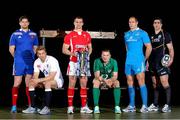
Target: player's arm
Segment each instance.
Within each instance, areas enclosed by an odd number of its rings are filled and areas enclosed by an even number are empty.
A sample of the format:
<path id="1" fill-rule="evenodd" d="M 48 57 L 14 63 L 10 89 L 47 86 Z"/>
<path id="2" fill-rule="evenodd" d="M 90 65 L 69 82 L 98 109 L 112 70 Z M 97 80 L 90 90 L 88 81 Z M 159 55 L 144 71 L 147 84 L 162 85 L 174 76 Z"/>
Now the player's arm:
<path id="1" fill-rule="evenodd" d="M 147 60 L 148 59 L 150 55 L 152 50 L 152 46 L 151 43 L 146 43 L 145 46 L 146 47 L 145 54 L 145 59 Z"/>
<path id="2" fill-rule="evenodd" d="M 33 46 L 33 50 L 35 54 L 36 52 L 36 50 L 38 46 Z"/>
<path id="3" fill-rule="evenodd" d="M 92 52 L 92 44 L 90 42 L 87 47 L 88 47 L 88 50 L 90 56 Z"/>
<path id="4" fill-rule="evenodd" d="M 57 72 L 50 72 L 49 76 L 45 77 L 46 78 L 41 78 L 39 79 L 39 83 L 47 81 L 55 80 L 54 79 Z"/>
<path id="5" fill-rule="evenodd" d="M 15 47 L 16 46 L 12 45 L 10 46 L 9 47 L 9 51 L 14 58 Z"/>
<path id="6" fill-rule="evenodd" d="M 110 79 L 113 81 L 117 80 L 118 76 L 118 72 L 113 72 L 113 75 Z"/>
<path id="7" fill-rule="evenodd" d="M 75 56 L 75 53 L 71 52 L 69 49 L 70 45 L 63 43 L 62 52 L 63 54 L 71 56 Z"/>
<path id="8" fill-rule="evenodd" d="M 39 72 L 34 72 L 33 77 L 33 79 L 38 79 L 39 75 Z"/>
<path id="9" fill-rule="evenodd" d="M 167 44 L 166 44 L 169 52 L 170 58 L 171 58 L 169 63 L 168 66 L 168 67 L 171 66 L 172 62 L 173 64 L 174 56 L 174 50 L 172 42 L 171 42 Z"/>
<path id="10" fill-rule="evenodd" d="M 95 71 L 97 72 L 94 72 L 95 79 L 101 81 L 102 81 L 102 77 L 100 75 L 100 71 Z"/>

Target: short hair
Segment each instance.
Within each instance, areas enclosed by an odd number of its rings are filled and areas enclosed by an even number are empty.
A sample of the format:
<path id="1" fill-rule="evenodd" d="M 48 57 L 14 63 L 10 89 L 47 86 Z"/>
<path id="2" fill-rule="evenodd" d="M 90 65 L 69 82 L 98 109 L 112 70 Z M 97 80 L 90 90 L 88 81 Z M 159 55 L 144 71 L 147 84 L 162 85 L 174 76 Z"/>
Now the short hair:
<path id="1" fill-rule="evenodd" d="M 29 18 L 26 16 L 22 16 L 19 18 L 19 22 L 20 22 L 24 19 L 27 19 L 29 22 Z"/>
<path id="2" fill-rule="evenodd" d="M 74 19 L 75 22 L 75 19 L 82 19 L 83 21 L 83 17 L 79 16 L 76 16 Z"/>
<path id="3" fill-rule="evenodd" d="M 137 17 L 133 16 L 132 16 L 130 17 L 129 18 L 129 19 L 134 18 L 137 23 L 138 21 Z"/>
<path id="4" fill-rule="evenodd" d="M 44 50 L 46 53 L 46 48 L 43 46 L 38 46 L 36 50 L 36 54 L 38 51 Z"/>
<path id="5" fill-rule="evenodd" d="M 153 19 L 155 20 L 153 21 L 158 20 L 159 20 L 162 25 L 162 19 L 159 17 L 157 17 Z"/>
<path id="6" fill-rule="evenodd" d="M 110 50 L 108 49 L 103 49 L 102 52 L 109 52 L 110 54 Z"/>

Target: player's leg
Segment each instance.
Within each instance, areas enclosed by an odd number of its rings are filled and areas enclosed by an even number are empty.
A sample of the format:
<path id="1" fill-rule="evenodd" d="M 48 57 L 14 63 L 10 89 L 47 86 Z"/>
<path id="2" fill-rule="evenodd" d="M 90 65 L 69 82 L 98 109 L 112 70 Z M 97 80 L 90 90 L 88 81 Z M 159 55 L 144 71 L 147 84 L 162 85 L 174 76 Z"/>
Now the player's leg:
<path id="1" fill-rule="evenodd" d="M 53 81 L 48 81 L 44 82 L 45 90 L 45 105 L 41 111 L 40 110 L 39 114 L 44 115 L 50 114 L 50 106 L 52 94 L 52 89 L 50 88 L 56 88 L 61 87 L 59 86 L 58 85 L 56 80 L 51 80 Z M 62 87 L 62 84 L 61 86 Z"/>
<path id="2" fill-rule="evenodd" d="M 31 105 L 32 106 L 30 106 L 26 109 L 21 112 L 29 114 L 27 113 L 37 113 L 38 111 L 37 107 L 36 109 L 35 98 L 36 98 L 35 89 L 37 87 L 40 85 L 40 86 L 44 85 L 42 83 L 40 84 L 35 84 L 33 81 L 33 79 L 30 79 L 28 83 L 30 84 L 28 84 L 29 88 L 29 94 Z"/>
<path id="3" fill-rule="evenodd" d="M 142 62 L 134 64 L 133 67 L 133 69 L 136 75 L 136 79 L 137 78 L 140 89 L 141 96 L 142 100 L 142 107 L 140 111 L 140 112 L 144 112 L 142 113 L 147 112 L 148 112 L 147 101 L 148 100 L 147 97 L 148 97 L 147 92 L 147 88 L 145 82 L 145 64 L 142 60 Z"/>
<path id="4" fill-rule="evenodd" d="M 16 103 L 17 105 L 18 93 L 18 89 L 20 85 L 22 82 L 22 76 L 24 75 L 25 65 L 20 63 L 15 62 L 13 66 L 13 72 L 14 78 L 14 82 L 12 90 L 12 107 L 11 111 L 12 113 L 16 113 L 17 112 L 17 108 L 16 105 L 17 107 Z"/>
<path id="5" fill-rule="evenodd" d="M 94 107 L 94 113 L 100 113 L 99 106 L 99 102 L 100 92 L 100 88 L 99 90 L 100 84 L 101 84 L 99 80 L 94 79 L 93 82 L 93 93 Z"/>
<path id="6" fill-rule="evenodd" d="M 74 92 L 74 88 L 76 84 L 77 79 L 76 74 L 77 67 L 77 63 L 71 62 L 70 60 L 67 71 L 67 75 L 69 76 L 69 82 L 67 94 L 68 100 L 68 109 L 67 113 L 74 113 L 73 110 L 73 104 Z"/>
<path id="7" fill-rule="evenodd" d="M 32 74 L 28 74 L 25 76 L 26 90 L 26 95 L 28 99 L 28 105 L 31 106 L 31 102 L 29 92 L 29 82 L 32 78 Z"/>
<path id="8" fill-rule="evenodd" d="M 12 113 L 16 113 L 17 111 L 17 106 L 16 108 L 17 104 L 18 94 L 18 89 L 22 81 L 22 76 L 14 76 L 14 84 L 12 90 L 12 106 L 11 111 Z"/>
<path id="9" fill-rule="evenodd" d="M 86 76 L 82 76 L 81 78 L 80 76 L 80 83 L 81 89 L 80 90 L 81 104 L 81 111 L 79 112 L 84 113 L 92 113 L 93 111 L 88 108 L 87 103 L 87 86 L 86 88 L 88 79 Z"/>
<path id="10" fill-rule="evenodd" d="M 120 82 L 117 80 L 113 81 L 112 82 L 112 83 L 114 87 L 113 94 L 114 94 L 115 106 L 115 113 L 121 113 L 121 110 L 119 106 L 120 104 L 121 91 L 120 86 Z"/>
<path id="11" fill-rule="evenodd" d="M 148 111 L 155 111 L 155 112 L 159 110 L 158 104 L 159 94 L 159 84 L 157 79 L 155 75 L 153 73 L 151 79 L 152 77 L 152 81 L 154 93 L 153 103 L 148 107 Z"/>
<path id="12" fill-rule="evenodd" d="M 132 70 L 132 65 L 125 64 L 125 72 L 127 80 L 128 87 L 129 99 L 129 103 L 128 107 L 127 107 L 124 109 L 122 110 L 125 112 L 135 112 L 136 111 L 135 104 L 135 90 L 133 85 L 134 83 L 134 75 L 133 77 L 134 74 Z"/>
<path id="13" fill-rule="evenodd" d="M 171 104 L 170 105 L 171 101 L 171 88 L 169 82 L 168 83 L 169 75 L 168 74 L 160 76 L 160 80 L 163 87 L 165 91 L 166 95 L 166 103 L 163 108 L 162 111 L 163 112 L 171 112 L 171 106 L 170 108 Z"/>

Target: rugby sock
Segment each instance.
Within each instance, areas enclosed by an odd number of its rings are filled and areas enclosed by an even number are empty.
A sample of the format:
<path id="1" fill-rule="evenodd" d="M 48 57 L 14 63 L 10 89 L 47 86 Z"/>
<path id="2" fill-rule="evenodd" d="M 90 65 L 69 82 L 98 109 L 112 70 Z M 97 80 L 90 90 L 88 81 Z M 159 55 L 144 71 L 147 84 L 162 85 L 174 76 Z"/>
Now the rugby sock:
<path id="1" fill-rule="evenodd" d="M 93 88 L 93 94 L 94 106 L 98 106 L 99 104 L 99 100 L 100 92 L 99 88 Z"/>
<path id="2" fill-rule="evenodd" d="M 147 89 L 145 84 L 141 86 L 140 85 L 140 89 L 142 101 L 143 105 L 145 105 L 147 108 Z"/>
<path id="3" fill-rule="evenodd" d="M 50 105 L 52 93 L 51 89 L 45 89 L 45 106 L 49 107 Z"/>
<path id="4" fill-rule="evenodd" d="M 81 106 L 84 107 L 86 106 L 87 100 L 87 89 L 85 88 L 81 88 L 80 90 L 81 102 Z"/>
<path id="5" fill-rule="evenodd" d="M 13 87 L 12 90 L 12 105 L 15 106 L 16 106 L 17 102 L 18 94 L 18 87 Z"/>
<path id="6" fill-rule="evenodd" d="M 35 89 L 34 88 L 30 88 L 29 91 L 30 98 L 31 102 L 31 107 L 35 107 L 35 97 L 36 97 L 35 93 Z"/>
<path id="7" fill-rule="evenodd" d="M 68 104 L 69 108 L 71 106 L 73 106 L 73 102 L 74 92 L 74 88 L 68 88 L 67 97 L 68 95 Z"/>
<path id="8" fill-rule="evenodd" d="M 115 106 L 119 106 L 121 94 L 121 91 L 120 87 L 116 87 L 118 88 L 114 88 L 113 92 L 114 94 Z"/>
<path id="9" fill-rule="evenodd" d="M 166 97 L 166 104 L 169 105 L 171 104 L 171 87 L 169 86 L 165 88 L 163 89 L 165 89 Z"/>
<path id="10" fill-rule="evenodd" d="M 28 105 L 31 106 L 31 102 L 29 92 L 29 87 L 26 87 L 26 95 L 28 99 Z"/>
<path id="11" fill-rule="evenodd" d="M 133 86 L 128 86 L 129 97 L 130 99 L 130 104 L 129 105 L 133 107 L 135 106 L 135 91 Z"/>
<path id="12" fill-rule="evenodd" d="M 159 88 L 157 87 L 155 88 L 154 89 L 154 105 L 157 106 L 158 104 L 159 92 Z"/>

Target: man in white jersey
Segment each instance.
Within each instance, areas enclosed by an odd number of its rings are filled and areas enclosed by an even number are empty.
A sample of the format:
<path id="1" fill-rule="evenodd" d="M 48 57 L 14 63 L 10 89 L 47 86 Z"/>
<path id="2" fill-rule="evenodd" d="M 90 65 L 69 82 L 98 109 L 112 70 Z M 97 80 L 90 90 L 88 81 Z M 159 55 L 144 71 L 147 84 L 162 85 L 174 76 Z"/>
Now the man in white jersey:
<path id="1" fill-rule="evenodd" d="M 47 114 L 50 114 L 50 110 L 49 108 L 51 99 L 52 91 L 51 93 L 51 88 L 56 88 L 54 89 L 60 88 L 62 87 L 64 82 L 59 65 L 57 59 L 51 56 L 47 55 L 45 47 L 41 46 L 39 46 L 36 51 L 37 52 L 38 60 L 37 58 L 34 64 L 34 72 L 33 79 L 31 79 L 29 87 L 30 96 L 31 100 L 31 106 L 30 108 L 23 111 L 23 113 L 36 113 L 37 111 L 35 104 L 35 88 L 38 87 L 42 87 L 42 85 L 45 89 L 45 104 L 43 108 L 43 109 L 38 113 L 43 115 Z M 42 78 L 38 78 L 39 76 L 40 70 L 44 75 L 46 77 Z"/>

